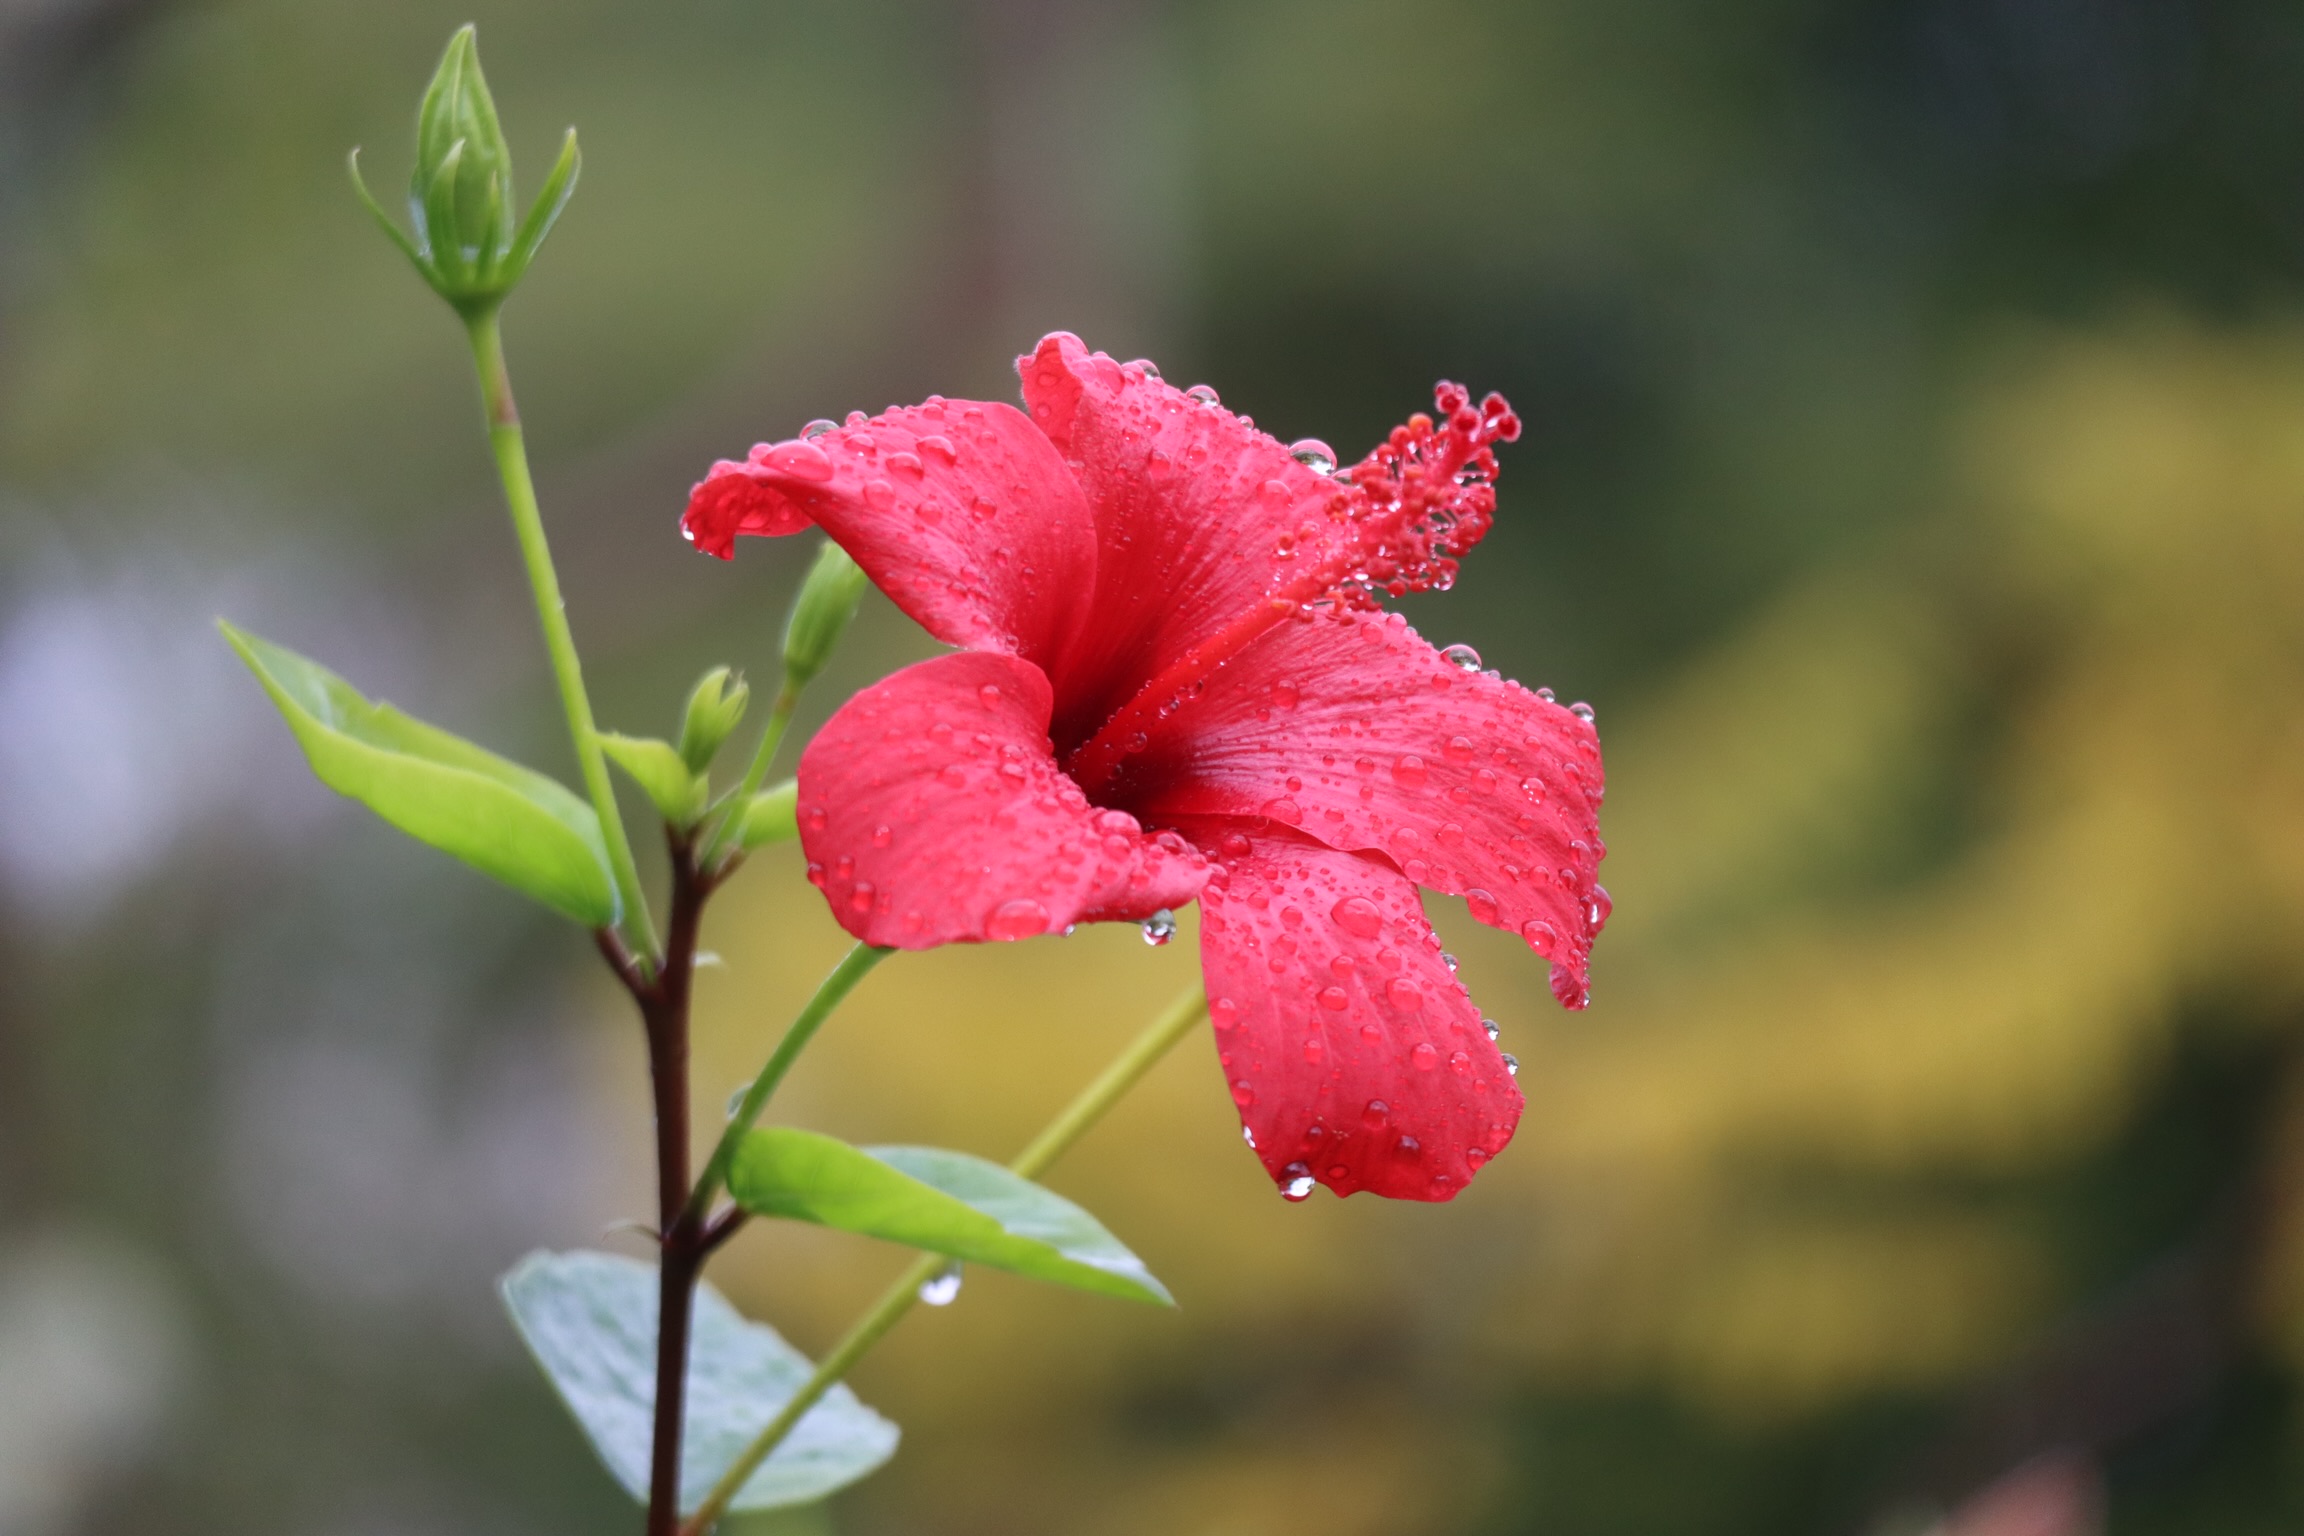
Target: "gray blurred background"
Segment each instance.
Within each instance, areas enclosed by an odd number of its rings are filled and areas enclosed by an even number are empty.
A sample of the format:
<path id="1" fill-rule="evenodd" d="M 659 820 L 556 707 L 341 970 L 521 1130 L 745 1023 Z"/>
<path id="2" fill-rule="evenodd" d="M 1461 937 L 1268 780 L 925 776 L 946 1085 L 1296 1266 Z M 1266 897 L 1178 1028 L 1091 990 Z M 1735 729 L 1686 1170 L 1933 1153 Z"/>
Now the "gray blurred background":
<path id="1" fill-rule="evenodd" d="M 451 27 L 471 18 L 529 187 L 572 122 L 587 154 L 579 195 L 507 316 L 510 354 L 574 618 L 606 724 L 662 733 L 694 675 L 722 660 L 764 673 L 808 539 L 697 560 L 675 520 L 704 466 L 808 419 L 939 393 L 1013 399 L 1012 356 L 1057 327 L 1354 457 L 1447 376 L 1510 395 L 1531 429 L 1506 455 L 1499 523 L 1455 592 L 1407 603 L 1425 632 L 1599 709 L 1616 909 L 1587 1015 L 1553 1010 L 1537 959 L 1434 903 L 1530 1094 L 1519 1141 L 1452 1207 L 1280 1201 L 1240 1143 L 1206 1042 L 1189 1045 L 1051 1178 L 1141 1251 L 1183 1302 L 1172 1315 L 972 1275 L 958 1306 L 911 1320 L 855 1378 L 908 1439 L 877 1479 L 759 1530 L 909 1536 L 2059 1536 L 2292 1532 L 2304 1512 L 2304 8 L 2271 0 L 1539 0 L 690 4 L 0 0 L 0 1536 L 615 1532 L 636 1527 L 501 1318 L 491 1280 L 532 1246 L 587 1244 L 648 1205 L 641 1051 L 586 939 L 321 791 L 209 625 L 226 613 L 430 719 L 570 772 L 454 324 L 364 219 L 342 177 L 354 143 L 380 189 L 405 177 L 414 102 Z M 1128 930 L 892 961 L 825 1033 L 780 1106 L 801 1124 L 1005 1156 L 1194 969 L 1191 930 L 1157 953 Z M 743 1079 L 843 942 L 787 851 L 759 860 L 717 912 L 700 1022 L 699 1103 Z M 714 1273 L 736 1301 L 819 1349 L 902 1259 L 859 1238 L 756 1231 Z M 809 715 L 929 646 L 876 597 Z"/>

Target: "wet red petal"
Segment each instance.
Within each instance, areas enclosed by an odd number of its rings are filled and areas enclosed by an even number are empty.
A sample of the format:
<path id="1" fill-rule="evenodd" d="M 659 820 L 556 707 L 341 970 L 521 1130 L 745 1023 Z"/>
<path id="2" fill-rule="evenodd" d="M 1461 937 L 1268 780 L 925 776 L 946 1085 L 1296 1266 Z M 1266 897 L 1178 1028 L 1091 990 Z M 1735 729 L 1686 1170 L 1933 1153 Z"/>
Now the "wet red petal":
<path id="1" fill-rule="evenodd" d="M 1519 935 L 1552 963 L 1554 992 L 1568 1008 L 1584 1006 L 1589 950 L 1607 916 L 1608 898 L 1594 880 L 1604 849 L 1596 821 L 1605 782 L 1596 733 L 1590 721 L 1515 684 L 1452 664 L 1395 615 L 1347 615 L 1279 626 L 1244 652 L 1154 731 L 1116 789 L 1116 801 L 1155 821 L 1210 814 L 1262 817 L 1300 829 L 1334 848 L 1379 850 L 1418 884 L 1465 898 L 1476 920 Z"/>
<path id="2" fill-rule="evenodd" d="M 964 650 L 910 666 L 848 700 L 811 742 L 800 760 L 798 821 L 811 875 L 846 931 L 871 944 L 919 950 L 947 942 L 1030 937 L 1084 921 L 1140 918 L 1193 900 L 1208 872 L 1201 857 L 1175 834 L 1147 835 L 1125 812 L 1096 810 L 1055 765 L 1046 734 L 1051 690 L 1039 669 L 1016 658 Z"/>
<path id="3" fill-rule="evenodd" d="M 1312 1180 L 1344 1195 L 1365 1189 L 1394 1199 L 1449 1200 L 1512 1138 L 1524 1101 L 1470 1000 L 1445 963 L 1412 884 L 1380 860 L 1332 850 L 1288 833 L 1210 820 L 1192 828 L 1221 866 L 1202 895 L 1202 967 L 1219 1056 L 1235 1103 L 1261 1161 L 1282 1190 L 1301 1197 Z"/>
<path id="4" fill-rule="evenodd" d="M 693 490 L 683 529 L 705 551 L 727 557 L 738 534 L 792 534 L 815 522 L 844 547 L 882 590 L 933 635 L 952 644 L 1014 652 L 1045 666 L 1059 656 L 1093 585 L 1096 556 L 1094 526 L 1077 482 L 1042 434 L 1019 412 L 1006 404 L 933 400 L 806 438 L 757 446 L 744 464 L 722 462 Z"/>
<path id="5" fill-rule="evenodd" d="M 1139 368 L 1125 367 L 1058 332 L 1017 363 L 1030 412 L 1078 476 L 1093 516 L 1098 544 L 1096 597 L 1075 648 L 1052 670 L 1059 696 L 1058 741 L 1082 741 L 1169 664 L 1282 590 L 1316 563 L 1299 542 L 1319 539 L 1335 489 L 1331 481 L 1296 460 L 1285 446 L 1225 408 L 1193 397 Z"/>

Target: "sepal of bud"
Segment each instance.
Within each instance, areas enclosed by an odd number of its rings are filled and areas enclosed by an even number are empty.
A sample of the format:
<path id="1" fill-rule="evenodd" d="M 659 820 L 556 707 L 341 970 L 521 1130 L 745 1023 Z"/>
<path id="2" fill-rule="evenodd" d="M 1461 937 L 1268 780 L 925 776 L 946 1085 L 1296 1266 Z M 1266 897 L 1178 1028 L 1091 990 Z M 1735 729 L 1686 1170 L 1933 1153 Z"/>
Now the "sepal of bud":
<path id="1" fill-rule="evenodd" d="M 704 773 L 725 741 L 744 717 L 749 697 L 749 686 L 723 665 L 705 674 L 692 691 L 685 708 L 678 749 L 688 768 L 696 774 Z"/>
<path id="2" fill-rule="evenodd" d="M 512 159 L 478 60 L 474 28 L 466 24 L 452 38 L 418 111 L 416 155 L 409 195 L 413 239 L 394 224 L 365 186 L 354 150 L 350 167 L 355 190 L 374 216 L 434 290 L 469 319 L 495 310 L 518 282 L 572 192 L 581 161 L 572 128 L 542 192 L 515 227 Z"/>
<path id="3" fill-rule="evenodd" d="M 788 686 L 797 687 L 809 681 L 821 670 L 856 609 L 869 580 L 851 557 L 834 542 L 824 542 L 793 604 L 784 637 L 783 664 Z"/>

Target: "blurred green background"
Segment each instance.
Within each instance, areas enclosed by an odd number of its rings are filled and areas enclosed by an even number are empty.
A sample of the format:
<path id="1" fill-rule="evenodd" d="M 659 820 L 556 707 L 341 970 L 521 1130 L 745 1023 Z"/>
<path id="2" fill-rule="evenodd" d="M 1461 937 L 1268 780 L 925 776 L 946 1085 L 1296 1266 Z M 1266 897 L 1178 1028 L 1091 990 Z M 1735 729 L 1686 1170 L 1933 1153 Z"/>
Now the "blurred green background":
<path id="1" fill-rule="evenodd" d="M 1140 1250 L 1183 1301 L 1173 1315 L 972 1275 L 957 1306 L 913 1318 L 856 1377 L 908 1439 L 881 1476 L 772 1530 L 867 1536 L 2135 1536 L 2304 1529 L 2304 7 L 2272 0 L 1549 0 L 603 4 L 603 0 L 5 0 L 0 5 L 0 1535 L 576 1536 L 636 1528 L 499 1315 L 490 1281 L 531 1246 L 584 1244 L 649 1203 L 640 1044 L 585 939 L 326 795 L 208 626 L 226 612 L 424 715 L 564 773 L 569 767 L 453 322 L 368 225 L 342 180 L 352 143 L 380 188 L 404 176 L 414 101 L 451 26 L 472 18 L 529 187 L 570 121 L 587 151 L 580 193 L 507 318 L 510 349 L 573 614 L 608 725 L 664 732 L 690 679 L 719 660 L 765 672 L 806 539 L 699 561 L 674 522 L 704 465 L 815 417 L 938 393 L 1013 399 L 1012 355 L 1057 327 L 1354 457 L 1446 376 L 1509 393 L 1531 430 L 1506 456 L 1499 523 L 1455 592 L 1408 603 L 1425 632 L 1599 707 L 1615 910 L 1587 1015 L 1555 1011 L 1533 956 L 1434 904 L 1530 1096 L 1518 1142 L 1452 1207 L 1280 1201 L 1240 1142 L 1207 1044 L 1184 1049 L 1051 1178 Z M 797 1075 L 782 1108 L 819 1129 L 1007 1154 L 1194 971 L 1190 926 L 1159 952 L 1127 930 L 894 961 L 871 978 Z M 842 941 L 787 850 L 759 861 L 718 913 L 702 1006 L 698 1102 L 741 1080 Z M 753 1231 L 715 1273 L 734 1298 L 819 1349 L 902 1260 L 857 1238 Z M 929 646 L 876 597 L 813 699 L 813 714 Z"/>

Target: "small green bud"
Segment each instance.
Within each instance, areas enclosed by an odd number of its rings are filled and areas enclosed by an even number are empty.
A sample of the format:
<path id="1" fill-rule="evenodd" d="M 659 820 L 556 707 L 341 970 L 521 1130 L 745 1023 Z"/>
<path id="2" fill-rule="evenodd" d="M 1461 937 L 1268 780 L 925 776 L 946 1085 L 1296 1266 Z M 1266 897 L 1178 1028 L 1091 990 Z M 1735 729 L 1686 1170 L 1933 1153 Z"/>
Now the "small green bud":
<path id="1" fill-rule="evenodd" d="M 793 604 L 784 637 L 783 664 L 788 686 L 797 687 L 806 683 L 821 670 L 856 609 L 868 581 L 861 569 L 836 543 L 825 541 Z"/>
<path id="2" fill-rule="evenodd" d="M 636 738 L 603 731 L 598 738 L 602 751 L 641 788 L 666 824 L 683 831 L 694 825 L 706 808 L 709 789 L 702 775 L 691 772 L 679 753 L 668 743 L 652 738 Z"/>
<path id="3" fill-rule="evenodd" d="M 420 105 L 409 201 L 414 240 L 392 223 L 361 180 L 355 149 L 350 170 L 356 191 L 384 229 L 437 292 L 468 319 L 496 309 L 516 284 L 573 190 L 580 161 L 572 128 L 542 192 L 516 229 L 511 156 L 479 64 L 474 28 L 468 24 L 454 34 Z"/>
<path id="4" fill-rule="evenodd" d="M 740 809 L 737 838 L 738 847 L 747 853 L 770 843 L 792 840 L 797 835 L 797 781 L 789 781 L 756 794 Z"/>
<path id="5" fill-rule="evenodd" d="M 733 678 L 730 668 L 723 666 L 709 671 L 696 685 L 686 704 L 678 750 L 691 771 L 703 774 L 722 745 L 741 720 L 748 704 L 749 686 L 740 678 Z"/>

